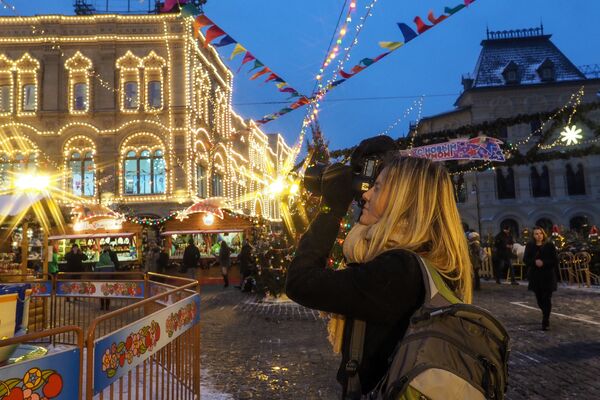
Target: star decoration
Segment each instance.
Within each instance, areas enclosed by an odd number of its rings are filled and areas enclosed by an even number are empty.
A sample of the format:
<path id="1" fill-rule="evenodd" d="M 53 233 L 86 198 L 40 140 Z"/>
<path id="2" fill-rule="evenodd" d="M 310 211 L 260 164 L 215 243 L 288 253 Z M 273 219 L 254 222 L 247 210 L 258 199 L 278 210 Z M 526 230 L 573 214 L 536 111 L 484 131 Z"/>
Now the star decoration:
<path id="1" fill-rule="evenodd" d="M 574 126 L 568 126 L 560 133 L 562 142 L 565 142 L 566 145 L 576 144 L 579 142 L 578 141 L 582 139 L 582 135 L 581 134 L 582 130 L 581 129 L 576 127 L 576 125 L 572 125 Z"/>

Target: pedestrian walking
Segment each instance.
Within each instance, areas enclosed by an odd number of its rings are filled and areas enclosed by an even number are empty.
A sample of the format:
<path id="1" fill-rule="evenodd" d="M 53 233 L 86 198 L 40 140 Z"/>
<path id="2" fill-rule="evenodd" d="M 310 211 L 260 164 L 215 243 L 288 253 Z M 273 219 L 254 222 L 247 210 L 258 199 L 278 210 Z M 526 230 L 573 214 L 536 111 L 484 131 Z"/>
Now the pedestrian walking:
<path id="1" fill-rule="evenodd" d="M 191 267 L 192 270 L 198 266 L 198 262 L 200 259 L 200 252 L 194 243 L 193 237 L 188 240 L 188 246 L 185 248 L 182 262 L 183 264 L 183 272 L 186 274 Z"/>
<path id="2" fill-rule="evenodd" d="M 536 297 L 537 303 L 542 312 L 542 330 L 549 330 L 549 320 L 552 307 L 551 299 L 553 292 L 557 290 L 557 280 L 558 258 L 556 249 L 552 242 L 550 242 L 543 228 L 536 226 L 533 230 L 533 240 L 526 245 L 523 261 L 528 268 L 528 276 L 529 282 L 528 289 L 534 292 Z"/>
<path id="3" fill-rule="evenodd" d="M 111 256 L 111 250 L 109 245 L 105 245 L 99 257 L 99 261 L 95 264 L 95 272 L 100 272 L 104 275 L 101 280 L 112 279 L 112 276 L 106 274 L 111 272 L 115 272 L 116 267 Z M 100 298 L 100 309 L 108 311 L 110 307 L 110 298 Z M 116 259 L 116 252 L 115 257 Z"/>
<path id="4" fill-rule="evenodd" d="M 515 278 L 515 272 L 512 263 L 512 250 L 514 242 L 509 225 L 504 225 L 500 233 L 497 234 L 494 241 L 494 252 L 495 260 L 494 265 L 496 282 L 501 283 L 502 276 L 509 270 L 511 283 L 512 285 L 519 285 Z"/>
<path id="5" fill-rule="evenodd" d="M 479 273 L 482 265 L 481 253 L 482 251 L 480 243 L 480 235 L 476 232 L 470 232 L 467 237 L 468 239 L 469 251 L 473 272 L 473 278 L 474 290 L 480 290 L 480 277 Z"/>
<path id="6" fill-rule="evenodd" d="M 252 251 L 252 247 L 247 240 L 244 240 L 243 244 L 240 251 L 238 259 L 239 259 L 240 271 L 240 280 L 241 278 L 240 288 L 243 287 L 243 282 L 251 273 Z"/>
<path id="7" fill-rule="evenodd" d="M 349 232 L 343 243 L 343 254 L 348 263 L 345 268 L 334 270 L 327 267 L 329 254 L 336 240 L 342 218 L 346 213 L 354 195 L 352 191 L 353 173 L 337 164 L 327 167 L 323 174 L 321 187 L 323 207 L 302 238 L 288 270 L 286 292 L 291 299 L 305 306 L 336 314 L 328 324 L 329 336 L 336 352 L 343 354 L 337 377 L 343 388 L 342 399 L 358 399 L 372 391 L 388 370 L 390 358 L 399 342 L 403 338 L 412 315 L 424 302 L 425 289 L 418 255 L 425 259 L 439 274 L 453 293 L 466 302 L 470 302 L 472 293 L 471 268 L 468 249 L 454 197 L 452 182 L 442 163 L 420 158 L 396 157 L 386 162 L 375 183 L 362 197 L 364 204 L 359 221 Z M 352 157 L 351 165 L 361 164 L 356 158 L 382 153 L 395 145 L 390 138 L 383 136 L 362 141 Z M 361 362 L 351 359 L 353 320 L 363 320 L 366 324 Z M 358 390 L 347 385 L 357 374 L 360 382 Z"/>
<path id="8" fill-rule="evenodd" d="M 229 285 L 229 279 L 228 275 L 231 264 L 231 260 L 230 256 L 231 254 L 231 250 L 225 241 L 226 240 L 222 240 L 219 251 L 218 260 L 220 265 L 224 283 L 224 288 L 227 288 Z"/>

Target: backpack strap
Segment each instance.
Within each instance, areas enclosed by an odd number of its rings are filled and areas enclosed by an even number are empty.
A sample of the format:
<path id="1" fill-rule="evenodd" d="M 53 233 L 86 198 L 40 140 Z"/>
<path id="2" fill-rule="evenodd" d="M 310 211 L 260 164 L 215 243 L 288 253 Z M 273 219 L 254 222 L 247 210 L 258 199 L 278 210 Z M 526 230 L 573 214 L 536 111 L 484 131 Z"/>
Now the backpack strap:
<path id="1" fill-rule="evenodd" d="M 358 373 L 358 369 L 362 361 L 364 342 L 366 327 L 366 322 L 362 320 L 354 319 L 353 322 L 350 343 L 349 359 L 346 364 L 345 368 L 347 379 L 345 394 L 345 399 L 360 399 L 362 395 L 362 390 L 360 380 Z"/>
<path id="2" fill-rule="evenodd" d="M 415 253 L 415 257 L 417 258 L 422 274 L 425 291 L 424 307 L 437 308 L 447 306 L 452 304 L 463 303 L 447 285 L 444 281 L 442 277 L 436 269 L 428 264 L 422 257 Z"/>

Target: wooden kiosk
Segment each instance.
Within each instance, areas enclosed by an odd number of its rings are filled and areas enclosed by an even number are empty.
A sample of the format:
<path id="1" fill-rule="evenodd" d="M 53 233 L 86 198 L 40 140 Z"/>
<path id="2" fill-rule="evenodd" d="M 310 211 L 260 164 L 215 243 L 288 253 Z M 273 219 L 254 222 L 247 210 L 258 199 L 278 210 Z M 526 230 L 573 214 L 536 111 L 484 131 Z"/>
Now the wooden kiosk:
<path id="1" fill-rule="evenodd" d="M 165 239 L 165 246 L 169 253 L 171 261 L 182 262 L 184 249 L 191 239 L 199 249 L 201 254 L 201 266 L 206 266 L 213 262 L 219 251 L 221 240 L 225 240 L 232 249 L 232 258 L 236 258 L 241 248 L 243 241 L 253 227 L 252 222 L 248 219 L 222 210 L 218 208 L 208 206 L 204 200 L 185 209 L 180 216 L 167 221 L 161 234 Z"/>

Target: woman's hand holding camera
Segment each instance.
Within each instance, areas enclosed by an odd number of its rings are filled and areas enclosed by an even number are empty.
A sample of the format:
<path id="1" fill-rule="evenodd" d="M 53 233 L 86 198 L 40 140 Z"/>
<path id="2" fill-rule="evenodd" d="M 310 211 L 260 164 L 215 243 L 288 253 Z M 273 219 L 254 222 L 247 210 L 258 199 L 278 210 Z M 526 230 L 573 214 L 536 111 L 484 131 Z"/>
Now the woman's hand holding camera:
<path id="1" fill-rule="evenodd" d="M 323 174 L 321 187 L 322 199 L 326 206 L 330 207 L 333 212 L 339 215 L 345 214 L 353 198 L 354 194 L 352 190 L 352 182 L 353 178 L 352 171 L 346 166 L 338 162 L 327 167 Z"/>

